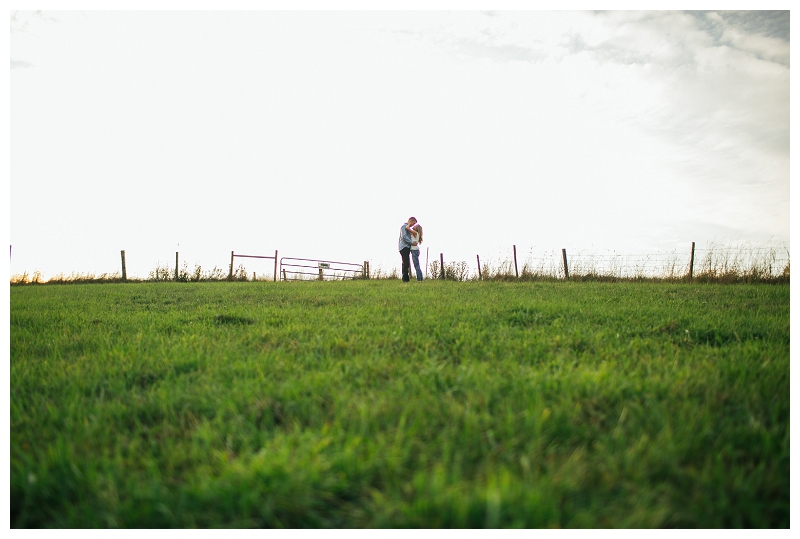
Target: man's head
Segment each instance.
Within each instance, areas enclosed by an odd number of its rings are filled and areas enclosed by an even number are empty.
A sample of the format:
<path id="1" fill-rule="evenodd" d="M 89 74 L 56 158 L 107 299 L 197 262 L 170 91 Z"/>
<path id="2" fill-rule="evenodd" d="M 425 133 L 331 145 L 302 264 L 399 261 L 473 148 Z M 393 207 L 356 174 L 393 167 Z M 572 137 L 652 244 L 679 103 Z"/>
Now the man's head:
<path id="1" fill-rule="evenodd" d="M 410 217 L 407 222 L 407 225 L 410 227 L 417 223 L 417 219 L 414 217 Z"/>

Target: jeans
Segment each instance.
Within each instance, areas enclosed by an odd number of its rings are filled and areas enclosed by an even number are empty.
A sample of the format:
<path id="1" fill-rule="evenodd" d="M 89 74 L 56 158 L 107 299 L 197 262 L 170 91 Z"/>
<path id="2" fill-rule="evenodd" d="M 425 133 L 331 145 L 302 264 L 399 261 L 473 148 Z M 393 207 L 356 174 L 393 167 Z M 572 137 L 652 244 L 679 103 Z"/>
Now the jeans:
<path id="1" fill-rule="evenodd" d="M 419 259 L 420 249 L 411 249 L 411 255 L 413 260 L 413 264 L 416 272 L 417 280 L 422 282 L 423 278 L 423 274 L 419 263 Z"/>
<path id="2" fill-rule="evenodd" d="M 400 250 L 400 254 L 402 259 L 402 280 L 405 282 L 409 282 L 410 266 L 409 253 L 410 255 L 410 248 L 404 248 Z"/>

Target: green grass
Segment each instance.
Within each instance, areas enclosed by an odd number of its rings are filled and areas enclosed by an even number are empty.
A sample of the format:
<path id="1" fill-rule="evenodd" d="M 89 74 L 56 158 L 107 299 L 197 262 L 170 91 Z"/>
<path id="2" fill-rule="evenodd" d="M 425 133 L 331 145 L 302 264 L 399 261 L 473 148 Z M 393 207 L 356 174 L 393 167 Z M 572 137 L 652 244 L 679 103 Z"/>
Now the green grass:
<path id="1" fill-rule="evenodd" d="M 789 527 L 789 286 L 622 283 L 552 283 L 359 281 L 328 283 L 152 283 L 11 287 L 10 469 L 12 527 L 426 527 L 616 527 Z"/>

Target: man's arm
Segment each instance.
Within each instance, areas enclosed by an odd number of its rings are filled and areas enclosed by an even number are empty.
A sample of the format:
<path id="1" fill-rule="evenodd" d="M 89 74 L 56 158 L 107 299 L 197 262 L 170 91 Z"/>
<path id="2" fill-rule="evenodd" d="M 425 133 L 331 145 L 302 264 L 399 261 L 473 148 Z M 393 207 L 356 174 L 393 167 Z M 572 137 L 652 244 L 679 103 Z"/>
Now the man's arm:
<path id="1" fill-rule="evenodd" d="M 412 245 L 413 246 L 419 245 L 418 244 L 419 233 L 412 227 L 408 228 L 407 226 L 410 237 Z"/>
<path id="2" fill-rule="evenodd" d="M 401 226 L 401 234 L 403 238 L 403 240 L 410 244 L 414 243 L 413 242 L 409 232 L 407 223 Z"/>

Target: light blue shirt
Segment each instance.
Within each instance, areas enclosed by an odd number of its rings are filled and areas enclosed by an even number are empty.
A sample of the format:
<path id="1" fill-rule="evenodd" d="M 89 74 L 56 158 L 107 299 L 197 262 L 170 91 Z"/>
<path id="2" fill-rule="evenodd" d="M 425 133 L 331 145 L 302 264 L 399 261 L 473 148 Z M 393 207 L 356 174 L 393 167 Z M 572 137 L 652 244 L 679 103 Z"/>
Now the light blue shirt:
<path id="1" fill-rule="evenodd" d="M 399 251 L 405 248 L 411 248 L 413 241 L 408 231 L 407 224 L 408 223 L 404 223 L 401 227 L 398 248 Z"/>

